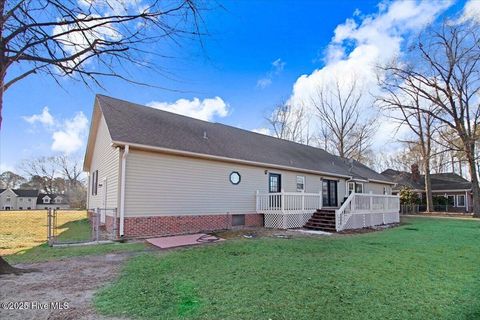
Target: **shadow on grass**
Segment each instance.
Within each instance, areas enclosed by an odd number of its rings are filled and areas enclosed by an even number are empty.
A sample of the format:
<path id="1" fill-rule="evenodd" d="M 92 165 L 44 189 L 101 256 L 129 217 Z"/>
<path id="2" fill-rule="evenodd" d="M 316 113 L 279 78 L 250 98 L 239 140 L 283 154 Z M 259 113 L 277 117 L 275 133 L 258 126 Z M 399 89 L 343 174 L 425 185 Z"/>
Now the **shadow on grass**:
<path id="1" fill-rule="evenodd" d="M 57 242 L 62 243 L 75 242 L 86 241 L 91 240 L 91 226 L 87 218 L 79 220 L 71 221 L 67 222 L 57 228 L 60 232 L 57 237 Z"/>

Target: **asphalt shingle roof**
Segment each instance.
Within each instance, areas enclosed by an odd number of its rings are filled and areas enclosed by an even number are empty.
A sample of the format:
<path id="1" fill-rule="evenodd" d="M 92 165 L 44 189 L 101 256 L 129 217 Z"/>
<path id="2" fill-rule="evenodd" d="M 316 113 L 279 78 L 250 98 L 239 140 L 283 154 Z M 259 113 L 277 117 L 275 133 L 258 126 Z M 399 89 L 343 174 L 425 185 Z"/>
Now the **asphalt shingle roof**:
<path id="1" fill-rule="evenodd" d="M 24 189 L 12 189 L 12 190 L 17 196 L 22 197 L 37 197 L 38 193 L 38 190 Z M 4 192 L 4 191 L 8 189 L 0 189 L 0 194 Z"/>
<path id="2" fill-rule="evenodd" d="M 439 174 L 431 174 L 431 185 L 433 191 L 448 190 L 464 190 L 471 189 L 471 182 L 470 182 L 457 174 L 453 173 L 441 173 Z M 393 190 L 400 190 L 404 186 L 411 187 L 409 188 L 422 190 L 425 188 L 424 179 L 424 175 L 420 175 L 419 179 L 416 181 L 412 178 L 412 174 L 408 172 L 394 170 L 392 169 L 388 169 L 381 173 L 386 176 L 391 178 L 398 185 Z"/>
<path id="3" fill-rule="evenodd" d="M 59 195 L 53 194 L 39 193 L 37 199 L 37 204 L 44 204 L 43 199 L 46 195 L 47 196 L 51 199 L 50 202 L 52 204 L 67 204 L 65 196 Z M 61 196 L 62 197 L 62 201 L 59 203 L 54 203 L 53 201 L 57 196 Z"/>
<path id="4" fill-rule="evenodd" d="M 164 111 L 101 95 L 97 95 L 97 100 L 106 121 L 112 140 L 116 142 L 130 143 L 197 153 L 215 156 L 304 169 L 363 179 L 371 179 L 390 182 L 390 179 L 355 161 L 350 161 L 331 154 L 322 149 L 264 135 L 218 123 L 212 123 Z"/>

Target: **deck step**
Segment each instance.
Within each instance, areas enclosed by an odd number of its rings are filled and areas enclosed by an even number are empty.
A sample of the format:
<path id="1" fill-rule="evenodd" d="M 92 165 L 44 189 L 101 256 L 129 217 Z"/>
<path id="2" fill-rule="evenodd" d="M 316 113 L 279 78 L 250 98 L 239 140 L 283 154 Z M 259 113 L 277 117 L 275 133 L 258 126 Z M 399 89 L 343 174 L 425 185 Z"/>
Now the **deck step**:
<path id="1" fill-rule="evenodd" d="M 328 232 L 336 232 L 335 214 L 335 210 L 317 209 L 313 214 L 304 226 L 304 228 L 309 229 Z"/>

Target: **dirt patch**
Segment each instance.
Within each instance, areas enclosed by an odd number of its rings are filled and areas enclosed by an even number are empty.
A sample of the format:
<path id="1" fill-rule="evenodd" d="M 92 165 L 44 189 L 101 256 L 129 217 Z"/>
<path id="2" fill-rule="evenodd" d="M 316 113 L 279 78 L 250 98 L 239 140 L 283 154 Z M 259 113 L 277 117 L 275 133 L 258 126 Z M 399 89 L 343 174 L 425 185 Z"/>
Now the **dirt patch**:
<path id="1" fill-rule="evenodd" d="M 95 313 L 91 302 L 94 292 L 117 276 L 125 259 L 135 253 L 120 253 L 95 256 L 78 257 L 56 261 L 28 264 L 20 264 L 15 266 L 22 268 L 33 268 L 39 271 L 20 275 L 1 275 L 0 280 L 0 302 L 25 302 L 22 307 L 28 307 L 28 310 L 6 310 L 0 307 L 0 319 L 106 319 Z M 68 302 L 68 308 L 61 310 L 53 310 L 50 305 L 46 310 L 37 310 L 43 305 L 57 302 L 64 306 Z"/>

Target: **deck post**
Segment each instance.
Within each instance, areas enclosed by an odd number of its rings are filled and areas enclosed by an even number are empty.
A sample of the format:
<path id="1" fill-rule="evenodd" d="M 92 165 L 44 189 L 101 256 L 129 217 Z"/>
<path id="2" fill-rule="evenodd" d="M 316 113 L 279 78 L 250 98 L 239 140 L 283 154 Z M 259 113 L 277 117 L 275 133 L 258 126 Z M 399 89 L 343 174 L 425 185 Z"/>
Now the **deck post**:
<path id="1" fill-rule="evenodd" d="M 259 208 L 259 190 L 256 190 L 256 211 L 258 214 Z"/>
<path id="2" fill-rule="evenodd" d="M 322 209 L 323 205 L 323 201 L 322 190 L 320 190 L 319 193 L 319 208 L 317 209 Z"/>
<path id="3" fill-rule="evenodd" d="M 301 210 L 302 208 L 302 213 L 305 213 L 305 202 L 304 191 L 302 191 L 302 206 Z"/>

